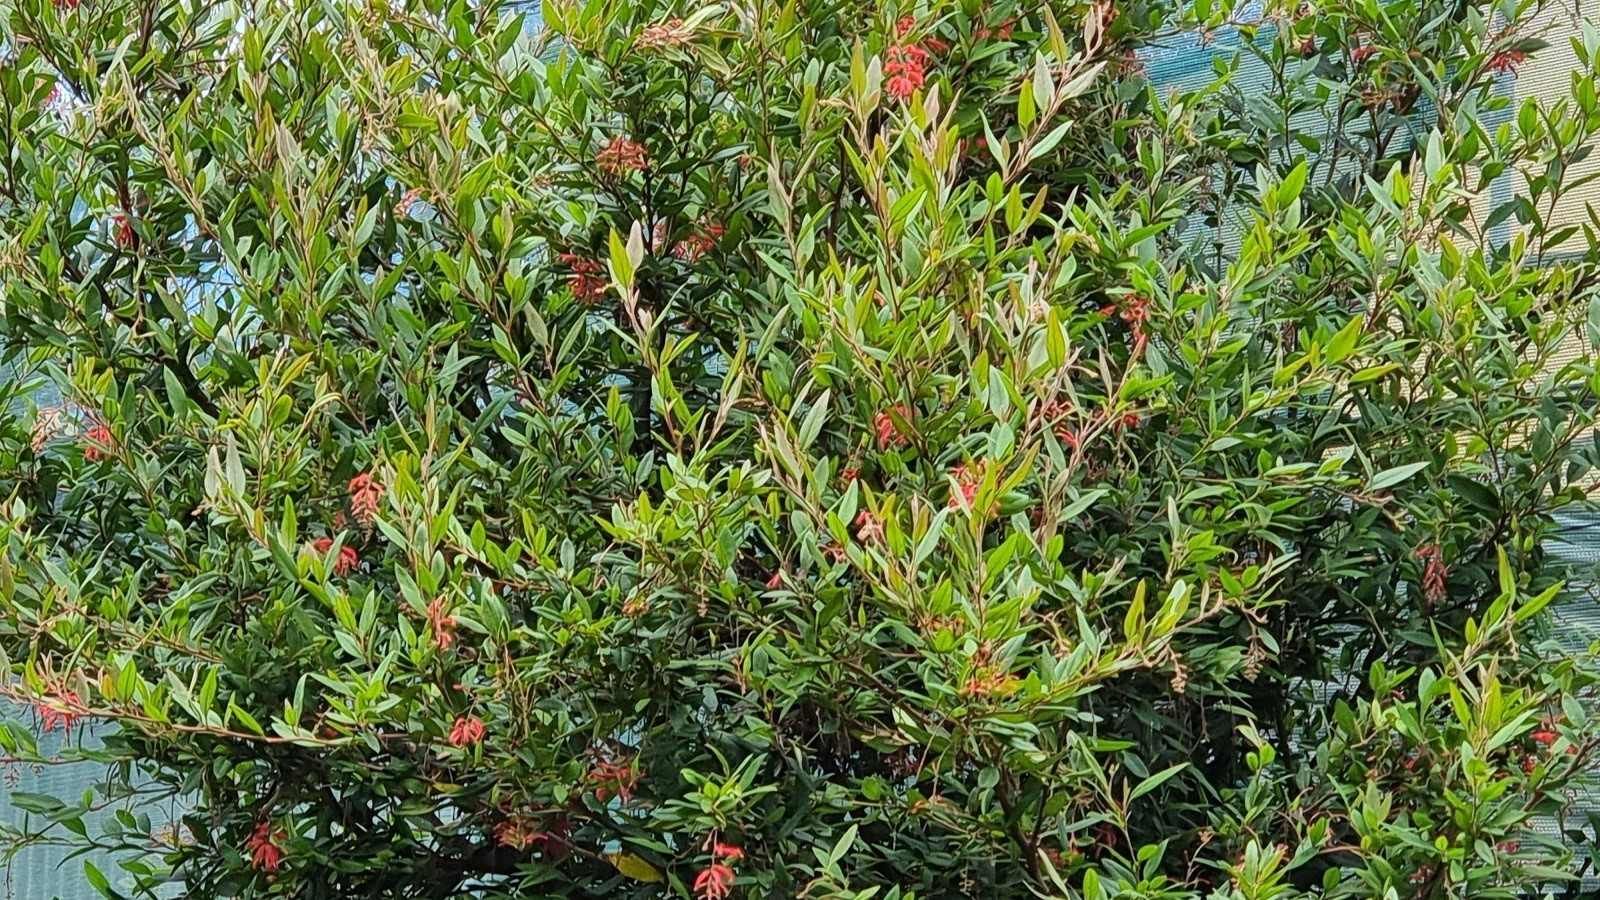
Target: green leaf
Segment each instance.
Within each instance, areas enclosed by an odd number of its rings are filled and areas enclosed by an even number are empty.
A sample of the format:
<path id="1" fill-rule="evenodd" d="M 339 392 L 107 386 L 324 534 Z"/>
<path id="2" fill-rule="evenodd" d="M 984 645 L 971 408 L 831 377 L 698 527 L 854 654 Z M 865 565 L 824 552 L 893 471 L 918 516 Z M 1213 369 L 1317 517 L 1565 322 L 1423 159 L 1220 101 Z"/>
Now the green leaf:
<path id="1" fill-rule="evenodd" d="M 1129 801 L 1135 800 L 1149 793 L 1174 776 L 1189 766 L 1189 762 L 1182 762 L 1169 767 L 1142 780 L 1129 795 Z"/>
<path id="2" fill-rule="evenodd" d="M 1076 518 L 1092 506 L 1108 493 L 1107 489 L 1097 488 L 1082 493 L 1061 510 L 1059 518 L 1063 521 L 1069 521 Z"/>
<path id="3" fill-rule="evenodd" d="M 1365 317 L 1357 316 L 1350 319 L 1345 326 L 1330 339 L 1325 349 L 1325 357 L 1330 364 L 1337 364 L 1346 358 L 1354 349 L 1362 332 Z"/>
<path id="4" fill-rule="evenodd" d="M 629 249 L 623 237 L 613 228 L 609 237 L 609 265 L 612 278 L 625 293 L 633 288 L 635 269 L 630 257 Z"/>
<path id="5" fill-rule="evenodd" d="M 1386 469 L 1374 475 L 1367 486 L 1368 490 L 1375 491 L 1384 490 L 1398 485 L 1407 480 L 1430 465 L 1428 461 L 1417 462 L 1405 464 Z"/>
<path id="6" fill-rule="evenodd" d="M 1277 199 L 1280 206 L 1286 206 L 1298 198 L 1306 182 L 1308 174 L 1308 165 L 1306 160 L 1302 158 L 1298 163 L 1284 178 L 1277 190 Z"/>
<path id="7" fill-rule="evenodd" d="M 112 888 L 108 879 L 95 865 L 92 861 L 86 859 L 83 863 L 83 867 L 85 878 L 91 886 L 104 897 L 120 900 L 125 896 Z"/>
<path id="8" fill-rule="evenodd" d="M 1071 124 L 1070 122 L 1062 122 L 1030 148 L 1026 162 L 1031 163 L 1046 155 L 1056 147 L 1065 135 Z"/>
<path id="9" fill-rule="evenodd" d="M 836 864 L 843 859 L 856 840 L 857 834 L 857 824 L 851 824 L 840 837 L 828 855 L 829 864 Z"/>

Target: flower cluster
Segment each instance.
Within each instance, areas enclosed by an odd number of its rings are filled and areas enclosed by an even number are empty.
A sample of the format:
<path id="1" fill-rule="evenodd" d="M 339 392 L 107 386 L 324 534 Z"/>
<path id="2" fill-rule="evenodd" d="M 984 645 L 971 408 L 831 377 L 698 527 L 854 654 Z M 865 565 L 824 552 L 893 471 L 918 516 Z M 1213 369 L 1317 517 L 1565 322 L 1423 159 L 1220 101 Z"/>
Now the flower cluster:
<path id="1" fill-rule="evenodd" d="M 1119 298 L 1116 302 L 1102 307 L 1101 313 L 1108 316 L 1115 315 L 1127 325 L 1134 337 L 1134 346 L 1136 351 L 1142 348 L 1147 343 L 1149 335 L 1150 301 L 1141 295 L 1134 294 Z"/>
<path id="2" fill-rule="evenodd" d="M 494 833 L 496 841 L 499 845 L 521 851 L 545 839 L 547 835 L 539 828 L 537 821 L 525 816 L 516 815 L 506 819 L 495 826 Z"/>
<path id="3" fill-rule="evenodd" d="M 280 845 L 286 834 L 280 829 L 275 831 L 268 821 L 262 820 L 245 843 L 245 849 L 249 856 L 252 867 L 263 872 L 276 872 L 280 867 L 285 856 Z"/>
<path id="4" fill-rule="evenodd" d="M 885 88 L 888 95 L 895 100 L 907 101 L 925 84 L 927 67 L 931 57 L 928 51 L 919 46 L 902 44 L 890 47 L 886 52 L 883 70 L 886 77 Z"/>
<path id="5" fill-rule="evenodd" d="M 972 508 L 981 482 L 983 473 L 980 465 L 962 463 L 951 469 L 949 474 L 955 485 L 955 490 L 951 493 L 948 505 L 952 508 Z"/>
<path id="6" fill-rule="evenodd" d="M 721 900 L 730 896 L 736 875 L 732 865 L 744 859 L 744 854 L 740 846 L 714 842 L 712 849 L 712 862 L 698 874 L 693 883 L 693 889 L 700 900 Z"/>
<path id="7" fill-rule="evenodd" d="M 422 189 L 414 187 L 406 191 L 393 208 L 394 217 L 398 219 L 408 217 L 416 204 L 422 196 Z"/>
<path id="8" fill-rule="evenodd" d="M 115 244 L 120 248 L 127 249 L 133 247 L 135 240 L 135 232 L 130 218 L 124 213 L 118 213 L 112 215 L 112 236 Z"/>
<path id="9" fill-rule="evenodd" d="M 602 804 L 614 796 L 625 803 L 631 800 L 642 774 L 633 761 L 602 760 L 594 764 L 586 779 L 593 785 L 596 799 Z"/>
<path id="10" fill-rule="evenodd" d="M 64 732 L 70 731 L 82 716 L 85 708 L 77 693 L 69 689 L 60 689 L 51 694 L 45 701 L 37 704 L 42 732 L 49 733 L 59 729 Z"/>
<path id="11" fill-rule="evenodd" d="M 87 430 L 83 436 L 83 456 L 86 462 L 95 462 L 109 458 L 116 453 L 116 445 L 110 429 L 105 424 L 96 424 Z"/>
<path id="12" fill-rule="evenodd" d="M 970 676 L 960 690 L 961 695 L 970 698 L 1004 696 L 1015 690 L 1018 685 L 1018 679 L 1000 667 L 992 664 L 978 667 Z"/>
<path id="13" fill-rule="evenodd" d="M 603 266 L 599 261 L 569 253 L 558 254 L 558 261 L 572 270 L 567 279 L 567 285 L 574 297 L 584 303 L 594 303 L 604 296 L 608 283 Z"/>
<path id="14" fill-rule="evenodd" d="M 945 54 L 950 48 L 950 43 L 935 35 L 928 35 L 917 45 L 931 55 Z M 916 28 L 917 24 L 915 17 L 907 14 L 896 21 L 896 35 L 903 41 Z"/>
<path id="15" fill-rule="evenodd" d="M 1448 569 L 1444 562 L 1441 548 L 1434 543 L 1419 547 L 1415 552 L 1415 556 L 1423 565 L 1423 596 L 1428 605 L 1433 606 L 1443 601 L 1447 595 Z"/>
<path id="16" fill-rule="evenodd" d="M 442 651 L 450 649 L 457 640 L 456 631 L 457 623 L 455 617 L 448 613 L 445 598 L 441 595 L 430 601 L 426 611 L 427 622 L 433 633 L 433 637 L 436 648 Z"/>
<path id="17" fill-rule="evenodd" d="M 881 451 L 894 447 L 904 447 L 910 439 L 898 422 L 905 422 L 908 428 L 911 417 L 911 410 L 903 404 L 875 414 L 874 425 L 878 445 Z"/>
<path id="18" fill-rule="evenodd" d="M 383 485 L 376 481 L 370 473 L 360 473 L 352 478 L 348 485 L 349 501 L 351 514 L 356 522 L 367 528 L 371 528 L 375 522 L 384 492 Z"/>
<path id="19" fill-rule="evenodd" d="M 1017 19 L 1013 16 L 1005 19 L 993 26 L 984 26 L 977 29 L 974 34 L 975 39 L 979 41 L 995 40 L 1006 41 L 1011 40 L 1016 24 Z"/>
<path id="20" fill-rule="evenodd" d="M 603 171 L 614 176 L 622 176 L 632 172 L 644 170 L 648 165 L 648 156 L 643 145 L 627 137 L 618 135 L 597 153 L 596 162 Z"/>
<path id="21" fill-rule="evenodd" d="M 641 33 L 635 44 L 640 50 L 656 50 L 680 47 L 688 43 L 693 35 L 693 31 L 682 18 L 672 18 L 665 21 L 649 25 Z"/>
<path id="22" fill-rule="evenodd" d="M 863 509 L 858 514 L 854 522 L 857 539 L 863 543 L 872 543 L 881 540 L 883 536 L 883 521 L 870 510 Z"/>
<path id="23" fill-rule="evenodd" d="M 42 407 L 38 410 L 30 435 L 30 445 L 35 455 L 42 454 L 49 443 L 62 433 L 65 428 L 65 417 L 60 407 Z"/>
<path id="24" fill-rule="evenodd" d="M 716 248 L 719 241 L 725 232 L 725 227 L 719 223 L 712 222 L 704 226 L 675 244 L 672 250 L 673 256 L 690 263 L 694 263 Z"/>
<path id="25" fill-rule="evenodd" d="M 334 575 L 342 577 L 354 571 L 358 566 L 360 561 L 358 552 L 352 547 L 346 545 L 340 547 L 337 558 L 333 562 L 332 571 Z M 334 541 L 331 537 L 324 536 L 316 539 L 310 543 L 310 549 L 320 556 L 325 556 L 332 549 Z"/>
<path id="26" fill-rule="evenodd" d="M 1040 413 L 1045 427 L 1049 427 L 1062 445 L 1074 450 L 1079 448 L 1081 441 L 1079 434 L 1072 426 L 1070 418 L 1073 409 L 1071 404 L 1063 400 L 1057 400 L 1045 405 Z"/>
<path id="27" fill-rule="evenodd" d="M 461 748 L 480 743 L 486 735 L 486 725 L 481 719 L 475 716 L 461 716 L 456 719 L 448 735 L 448 741 L 452 747 Z"/>
<path id="28" fill-rule="evenodd" d="M 1515 75 L 1516 71 L 1527 58 L 1527 54 L 1523 51 L 1513 49 L 1498 52 L 1489 59 L 1489 68 L 1498 73 Z"/>

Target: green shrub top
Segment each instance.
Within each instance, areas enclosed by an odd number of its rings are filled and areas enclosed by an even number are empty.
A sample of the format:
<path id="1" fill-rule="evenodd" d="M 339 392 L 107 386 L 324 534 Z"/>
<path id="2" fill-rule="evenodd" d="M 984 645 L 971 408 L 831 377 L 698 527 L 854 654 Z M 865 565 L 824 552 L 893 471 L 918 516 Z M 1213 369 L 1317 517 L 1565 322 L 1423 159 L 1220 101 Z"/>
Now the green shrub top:
<path id="1" fill-rule="evenodd" d="M 795 0 L 684 7 L 656 0 L 549 0 L 536 33 L 523 3 L 426 0 L 3 0 L 0 347 L 17 378 L 0 389 L 0 692 L 34 711 L 0 731 L 9 758 L 37 756 L 32 728 L 98 731 L 110 777 L 96 797 L 14 797 L 35 816 L 0 835 L 7 853 L 50 840 L 117 851 L 126 871 L 84 870 L 101 893 L 208 897 L 1189 898 L 1493 898 L 1574 885 L 1587 849 L 1573 790 L 1600 740 L 1589 711 L 1596 661 L 1544 647 L 1544 612 L 1569 576 L 1549 555 L 1557 510 L 1586 501 L 1595 465 L 1597 231 L 1573 202 L 1599 120 L 1600 31 L 1546 48 L 1554 3 L 1439 0 L 926 2 L 916 5 Z M 1232 46 L 1190 87 L 1152 85 L 1138 48 L 1215 40 Z M 1570 53 L 1561 99 L 1511 104 L 1503 88 L 1530 55 Z"/>

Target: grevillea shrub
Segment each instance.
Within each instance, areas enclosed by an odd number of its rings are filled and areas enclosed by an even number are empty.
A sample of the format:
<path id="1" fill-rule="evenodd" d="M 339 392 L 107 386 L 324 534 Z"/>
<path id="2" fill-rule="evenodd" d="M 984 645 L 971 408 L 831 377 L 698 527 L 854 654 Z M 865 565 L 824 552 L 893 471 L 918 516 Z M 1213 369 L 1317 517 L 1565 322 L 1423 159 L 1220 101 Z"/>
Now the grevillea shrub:
<path id="1" fill-rule="evenodd" d="M 103 763 L 109 778 L 90 797 L 15 796 L 31 816 L 3 832 L 8 850 L 54 841 L 101 851 L 83 883 L 109 896 L 896 898 L 1486 898 L 1578 890 L 1590 835 L 1579 799 L 1600 735 L 1589 711 L 1597 670 L 1580 637 L 1550 628 L 1550 602 L 1582 585 L 1552 554 L 1560 511 L 1581 509 L 1595 466 L 1597 234 L 1571 198 L 1599 117 L 1600 32 L 1544 47 L 1550 11 L 1536 1 L 1078 2 L 547 2 L 536 30 L 521 3 L 397 0 L 244 3 L 5 0 L 0 228 L 0 342 L 10 374 L 0 418 L 0 688 L 18 713 L 0 739 L 9 760 L 32 762 L 37 728 L 69 734 L 67 757 Z M 1140 47 L 1214 39 L 1237 46 L 1185 87 L 1151 83 Z M 1562 98 L 1510 103 L 1505 85 L 1531 57 L 1571 54 Z"/>

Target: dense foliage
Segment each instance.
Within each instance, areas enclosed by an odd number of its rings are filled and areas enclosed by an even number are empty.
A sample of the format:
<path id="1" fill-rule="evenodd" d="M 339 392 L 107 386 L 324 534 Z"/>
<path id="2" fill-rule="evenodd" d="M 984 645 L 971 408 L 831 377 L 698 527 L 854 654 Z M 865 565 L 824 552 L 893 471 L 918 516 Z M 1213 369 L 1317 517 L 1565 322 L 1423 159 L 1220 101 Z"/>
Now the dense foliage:
<path id="1" fill-rule="evenodd" d="M 679 7 L 661 0 L 549 0 L 535 29 L 523 4 L 485 0 L 3 0 L 0 343 L 13 376 L 0 396 L 0 690 L 25 710 L 0 736 L 9 759 L 37 757 L 36 728 L 65 730 L 112 775 L 97 797 L 13 796 L 35 815 L 2 835 L 11 850 L 49 840 L 118 851 L 122 871 L 84 870 L 103 894 L 327 897 L 1501 897 L 1576 889 L 1588 837 L 1575 788 L 1600 742 L 1588 705 L 1599 670 L 1586 652 L 1551 650 L 1547 606 L 1572 576 L 1549 555 L 1560 510 L 1584 503 L 1593 474 L 1600 239 L 1572 200 L 1599 117 L 1600 31 L 1547 49 L 1539 0 L 1332 0 L 1228 6 L 1221 0 L 945 0 L 908 5 L 812 0 Z M 1183 86 L 1151 84 L 1139 49 L 1216 41 L 1236 46 Z M 1532 54 L 1575 54 L 1562 99 L 1509 103 L 1505 87 Z"/>

